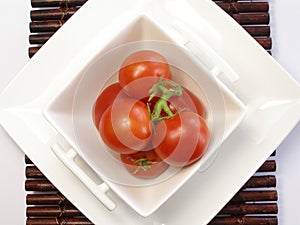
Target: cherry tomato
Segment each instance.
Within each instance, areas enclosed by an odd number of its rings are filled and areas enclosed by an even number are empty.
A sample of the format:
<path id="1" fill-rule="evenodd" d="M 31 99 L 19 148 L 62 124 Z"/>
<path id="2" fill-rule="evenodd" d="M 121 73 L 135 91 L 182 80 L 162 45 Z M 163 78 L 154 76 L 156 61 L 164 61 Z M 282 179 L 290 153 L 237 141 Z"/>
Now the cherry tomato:
<path id="1" fill-rule="evenodd" d="M 130 154 L 121 154 L 120 156 L 121 160 L 128 171 L 131 174 L 136 177 L 148 179 L 157 177 L 167 169 L 169 165 L 161 160 L 158 156 L 153 150 L 148 150 L 150 151 L 140 151 L 136 153 Z"/>
<path id="2" fill-rule="evenodd" d="M 156 125 L 155 130 L 152 141 L 153 146 L 155 151 L 160 158 L 170 165 L 174 166 L 179 167 L 187 166 L 197 161 L 201 158 L 205 151 L 209 143 L 210 135 L 208 127 L 205 121 L 201 116 L 196 113 L 190 112 L 183 112 L 170 119 L 161 121 Z"/>
<path id="3" fill-rule="evenodd" d="M 114 83 L 104 89 L 100 94 L 97 99 L 94 105 L 93 116 L 96 127 L 98 127 L 100 120 L 100 119 L 105 111 L 109 106 L 113 104 L 113 102 L 118 95 L 118 98 L 125 98 L 126 96 L 124 92 L 121 92 L 122 88 L 119 83 Z"/>
<path id="4" fill-rule="evenodd" d="M 197 113 L 198 114 L 203 117 L 205 117 L 205 111 L 204 107 L 202 103 L 191 91 L 186 88 L 183 87 L 182 95 L 180 96 L 173 96 L 168 100 L 171 102 L 170 107 L 170 109 L 174 112 L 178 110 L 183 109 L 184 111 L 193 112 Z"/>
<path id="5" fill-rule="evenodd" d="M 133 53 L 126 58 L 122 64 L 119 73 L 119 79 L 120 85 L 124 88 L 126 93 L 130 96 L 139 99 L 148 96 L 148 93 L 153 84 L 155 84 L 159 79 L 161 77 L 168 79 L 172 78 L 169 66 L 165 58 L 160 54 L 154 51 L 148 50 L 142 50 Z M 148 77 L 156 78 L 154 79 L 143 79 Z"/>
<path id="6" fill-rule="evenodd" d="M 137 100 L 126 98 L 128 99 L 115 100 L 113 104 L 109 107 L 106 110 L 100 119 L 99 130 L 100 135 L 105 144 L 111 149 L 119 153 L 125 154 L 129 154 L 138 151 L 143 150 L 147 147 L 152 135 L 152 127 L 150 117 L 148 113 L 148 109 L 146 105 L 142 102 Z"/>

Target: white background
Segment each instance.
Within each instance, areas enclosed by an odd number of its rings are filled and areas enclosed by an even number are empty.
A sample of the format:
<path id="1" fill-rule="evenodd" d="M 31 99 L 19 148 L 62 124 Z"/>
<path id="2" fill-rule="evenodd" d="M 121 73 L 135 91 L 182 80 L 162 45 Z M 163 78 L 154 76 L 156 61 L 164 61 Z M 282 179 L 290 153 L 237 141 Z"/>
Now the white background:
<path id="1" fill-rule="evenodd" d="M 30 4 L 30 0 L 1 0 L 0 25 L 1 29 L 0 42 L 0 91 L 2 91 L 8 83 L 25 64 L 28 60 L 27 50 L 29 46 L 28 42 L 30 13 L 31 8 Z M 25 224 L 26 215 L 25 214 L 25 191 L 24 187 L 25 177 L 25 171 L 24 154 L 7 135 L 4 130 L 0 126 L 0 147 L 1 151 L 0 164 L 0 214 L 1 224 L 18 225 Z M 300 84 L 300 31 L 299 27 L 300 17 L 300 0 L 270 0 L 271 12 L 271 20 L 273 44 L 273 56 Z M 278 168 L 276 174 L 278 182 L 277 189 L 279 193 L 279 223 L 282 225 L 294 225 L 299 223 L 300 219 L 300 214 L 298 208 L 300 200 L 300 178 L 299 174 L 300 166 L 300 122 L 277 150 L 276 160 Z M 16 93 L 17 96 L 23 93 Z M 194 220 L 191 224 L 195 224 Z"/>

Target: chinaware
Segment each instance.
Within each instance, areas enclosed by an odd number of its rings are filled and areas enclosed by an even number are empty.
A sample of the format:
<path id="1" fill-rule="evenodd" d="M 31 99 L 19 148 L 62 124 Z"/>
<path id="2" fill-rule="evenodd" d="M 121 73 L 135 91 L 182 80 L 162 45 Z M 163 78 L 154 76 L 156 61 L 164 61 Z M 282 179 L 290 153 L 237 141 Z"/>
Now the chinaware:
<path id="1" fill-rule="evenodd" d="M 56 32 L 0 95 L 0 121 L 2 126 L 47 178 L 83 213 L 94 223 L 119 224 L 120 219 L 126 224 L 164 223 L 179 224 L 189 220 L 196 221 L 200 224 L 207 224 L 210 220 L 242 186 L 285 138 L 299 120 L 300 111 L 299 106 L 300 93 L 299 84 L 257 43 L 245 31 L 220 9 L 209 0 L 195 1 L 130 1 L 122 2 L 116 1 L 112 4 L 105 4 L 97 0 L 89 0 L 61 29 Z M 195 173 L 180 189 L 172 188 L 176 193 L 168 190 L 169 185 L 174 187 L 179 179 L 166 179 L 164 188 L 157 184 L 140 187 L 119 186 L 116 190 L 112 188 L 116 184 L 109 181 L 104 182 L 82 156 L 80 152 L 71 145 L 72 119 L 69 108 L 65 109 L 65 117 L 56 117 L 65 122 L 56 124 L 65 125 L 63 133 L 46 115 L 46 108 L 53 99 L 73 82 L 80 71 L 94 59 L 102 48 L 120 33 L 121 29 L 133 24 L 133 20 L 143 17 L 142 21 L 150 20 L 154 27 L 162 27 L 167 34 L 191 52 L 195 58 L 205 64 L 222 85 L 237 97 L 246 107 L 246 113 L 238 125 L 222 143 L 217 154 L 206 169 Z M 137 196 L 152 196 L 143 200 L 139 203 L 148 207 L 134 207 L 135 199 L 129 194 L 129 190 Z M 122 33 L 133 42 L 138 41 L 129 33 Z M 152 198 L 160 198 L 159 204 L 151 202 Z M 118 38 L 108 50 L 118 46 Z M 73 95 L 63 95 L 72 101 Z M 16 98 L 14 94 L 18 92 L 23 92 Z M 139 215 L 151 215 L 144 219 Z M 272 83 L 267 88 L 264 83 Z M 107 211 L 103 206 L 107 207 L 111 211 Z M 120 7 L 114 7 L 116 3 Z"/>

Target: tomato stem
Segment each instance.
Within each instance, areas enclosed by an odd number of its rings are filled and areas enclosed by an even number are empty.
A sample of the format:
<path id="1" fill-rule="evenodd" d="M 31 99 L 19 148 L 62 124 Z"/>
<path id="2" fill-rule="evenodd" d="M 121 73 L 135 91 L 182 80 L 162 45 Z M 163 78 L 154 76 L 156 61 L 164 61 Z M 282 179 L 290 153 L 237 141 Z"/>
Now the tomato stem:
<path id="1" fill-rule="evenodd" d="M 141 169 L 142 169 L 146 172 L 149 168 L 150 170 L 150 165 L 153 165 L 157 163 L 156 161 L 152 161 L 147 159 L 147 158 L 134 159 L 130 157 L 129 158 L 132 162 L 140 164 L 138 166 L 133 173 L 134 174 L 135 174 Z"/>
<path id="2" fill-rule="evenodd" d="M 180 96 L 182 95 L 182 87 L 174 82 L 169 80 L 165 80 L 161 78 L 157 83 L 153 85 L 149 92 L 150 94 L 148 101 L 149 103 L 152 99 L 152 98 L 158 95 L 158 93 L 161 93 L 159 100 L 155 103 L 154 108 L 152 112 L 150 112 L 150 116 L 152 121 L 158 121 L 172 118 L 173 117 L 182 111 L 183 110 L 179 110 L 174 114 L 169 107 L 167 102 L 173 95 Z M 161 116 L 161 115 L 162 110 L 166 112 L 167 116 Z"/>

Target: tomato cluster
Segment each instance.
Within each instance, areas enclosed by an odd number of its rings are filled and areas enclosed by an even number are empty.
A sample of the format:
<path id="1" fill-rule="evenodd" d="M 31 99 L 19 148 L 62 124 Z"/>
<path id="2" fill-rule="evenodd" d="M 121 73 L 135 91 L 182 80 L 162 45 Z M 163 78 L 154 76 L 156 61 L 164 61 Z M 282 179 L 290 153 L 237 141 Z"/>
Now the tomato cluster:
<path id="1" fill-rule="evenodd" d="M 190 91 L 186 88 L 181 86 L 172 80 L 172 74 L 167 60 L 160 53 L 150 50 L 141 50 L 131 54 L 126 58 L 122 64 L 118 74 L 118 82 L 106 87 L 100 94 L 95 102 L 93 114 L 94 122 L 104 143 L 112 150 L 120 154 L 120 158 L 127 170 L 136 177 L 145 178 L 153 178 L 159 175 L 170 166 L 183 167 L 190 165 L 200 159 L 204 153 L 209 143 L 210 135 L 208 127 L 204 118 L 205 110 L 200 100 Z"/>

